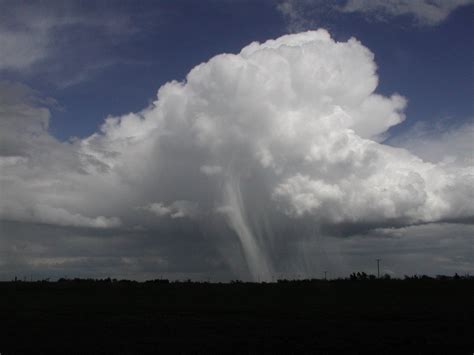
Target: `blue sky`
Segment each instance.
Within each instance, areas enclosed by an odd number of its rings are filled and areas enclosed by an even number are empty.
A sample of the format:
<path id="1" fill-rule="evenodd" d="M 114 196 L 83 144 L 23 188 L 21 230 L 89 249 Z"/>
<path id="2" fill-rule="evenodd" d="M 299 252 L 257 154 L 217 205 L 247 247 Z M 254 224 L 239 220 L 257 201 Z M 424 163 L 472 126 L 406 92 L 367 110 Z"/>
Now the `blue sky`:
<path id="1" fill-rule="evenodd" d="M 148 279 L 160 276 L 172 278 L 269 280 L 274 277 L 319 277 L 324 269 L 332 277 L 344 277 L 354 271 L 376 272 L 374 259 L 383 259 L 383 272 L 391 275 L 468 273 L 473 271 L 472 238 L 474 234 L 474 118 L 473 106 L 474 60 L 473 29 L 474 0 L 316 0 L 46 1 L 0 0 L 0 280 L 26 275 L 55 278 L 64 276 Z"/>
<path id="2" fill-rule="evenodd" d="M 183 80 L 190 69 L 220 53 L 237 53 L 248 43 L 278 37 L 292 30 L 288 18 L 278 9 L 279 1 L 155 1 L 135 3 L 131 1 L 103 2 L 74 2 L 38 4 L 27 2 L 9 2 L 2 3 L 8 10 L 4 16 L 14 16 L 29 11 L 36 13 L 35 18 L 45 18 L 55 26 L 48 30 L 49 41 L 46 55 L 27 70 L 8 70 L 1 73 L 4 78 L 25 83 L 45 96 L 54 98 L 59 106 L 53 110 L 50 131 L 62 140 L 72 136 L 84 137 L 96 131 L 107 115 L 117 115 L 141 110 L 154 98 L 159 87 L 169 80 Z M 379 75 L 378 92 L 385 94 L 397 92 L 409 99 L 405 123 L 391 129 L 392 135 L 405 130 L 419 120 L 431 123 L 442 120 L 454 124 L 470 119 L 473 114 L 473 62 L 474 52 L 472 16 L 474 5 L 456 7 L 443 22 L 434 25 L 419 24 L 415 15 L 391 16 L 382 20 L 371 19 L 372 14 L 329 12 L 329 5 L 320 6 L 321 2 L 303 1 L 305 17 L 296 28 L 300 30 L 327 28 L 336 40 L 344 41 L 353 36 L 358 39 L 374 53 Z M 79 18 L 74 24 L 58 25 L 58 18 L 73 14 Z M 106 25 L 86 19 L 91 14 Z M 116 23 L 115 33 L 109 33 L 108 25 Z M 18 22 L 25 21 L 18 17 Z"/>

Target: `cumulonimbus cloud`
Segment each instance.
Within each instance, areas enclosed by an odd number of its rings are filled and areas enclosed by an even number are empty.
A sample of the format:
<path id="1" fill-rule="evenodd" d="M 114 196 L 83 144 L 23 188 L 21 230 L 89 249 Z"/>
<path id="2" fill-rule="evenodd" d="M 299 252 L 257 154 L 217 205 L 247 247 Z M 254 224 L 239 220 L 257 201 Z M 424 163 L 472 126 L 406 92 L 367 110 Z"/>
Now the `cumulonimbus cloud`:
<path id="1" fill-rule="evenodd" d="M 387 97 L 375 93 L 378 81 L 373 54 L 356 39 L 335 42 L 324 29 L 285 36 L 262 43 L 253 42 L 237 54 L 221 54 L 193 68 L 183 82 L 171 81 L 159 89 L 156 101 L 141 112 L 107 118 L 97 134 L 68 143 L 59 142 L 47 133 L 48 112 L 41 108 L 6 103 L 1 122 L 10 133 L 19 132 L 20 138 L 3 147 L 1 217 L 7 219 L 99 227 L 131 226 L 148 223 L 143 214 L 156 215 L 161 223 L 167 223 L 163 216 L 188 217 L 192 209 L 192 218 L 206 226 L 211 219 L 222 220 L 230 231 L 221 240 L 237 235 L 251 275 L 255 278 L 269 278 L 272 271 L 271 251 L 272 229 L 267 226 L 283 218 L 293 224 L 337 225 L 341 223 L 387 225 L 408 225 L 416 223 L 467 218 L 474 216 L 473 171 L 471 166 L 449 166 L 425 161 L 407 150 L 382 144 L 381 139 L 388 129 L 404 120 L 405 98 L 397 94 Z M 36 119 L 44 124 L 29 124 Z"/>

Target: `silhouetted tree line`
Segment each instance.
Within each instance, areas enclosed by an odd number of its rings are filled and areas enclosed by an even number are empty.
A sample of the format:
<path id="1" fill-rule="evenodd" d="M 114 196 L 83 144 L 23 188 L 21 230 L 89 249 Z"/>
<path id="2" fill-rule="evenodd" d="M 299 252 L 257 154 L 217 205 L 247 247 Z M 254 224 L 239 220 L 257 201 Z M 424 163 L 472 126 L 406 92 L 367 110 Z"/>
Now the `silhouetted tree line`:
<path id="1" fill-rule="evenodd" d="M 356 273 L 352 273 L 349 277 L 350 280 L 355 281 L 355 280 L 364 281 L 371 280 L 369 281 L 377 280 L 378 278 L 374 275 L 372 274 L 368 274 L 364 272 L 358 272 Z M 388 274 L 383 274 L 379 279 L 388 280 L 390 280 L 393 278 Z"/>
<path id="2" fill-rule="evenodd" d="M 355 272 L 345 278 L 327 279 L 307 278 L 309 279 L 277 279 L 276 283 L 310 283 L 356 281 L 414 281 L 433 280 L 442 281 L 465 280 L 474 280 L 474 276 L 468 275 L 460 275 L 456 273 L 454 276 L 442 275 L 431 276 L 425 275 L 406 275 L 402 278 L 395 278 L 386 273 L 379 278 L 375 275 L 364 272 Z M 48 278 L 32 281 L 15 277 L 11 282 L 20 283 L 47 283 L 70 284 L 143 284 L 147 285 L 174 284 L 210 284 L 210 280 L 204 281 L 200 281 L 188 279 L 184 280 L 155 279 L 149 280 L 142 282 L 134 280 L 110 278 L 65 278 L 67 277 L 60 278 L 56 281 L 52 281 Z M 234 285 L 245 284 L 258 284 L 275 283 L 273 282 L 249 282 L 236 279 L 228 283 Z M 221 284 L 224 282 L 213 282 Z"/>

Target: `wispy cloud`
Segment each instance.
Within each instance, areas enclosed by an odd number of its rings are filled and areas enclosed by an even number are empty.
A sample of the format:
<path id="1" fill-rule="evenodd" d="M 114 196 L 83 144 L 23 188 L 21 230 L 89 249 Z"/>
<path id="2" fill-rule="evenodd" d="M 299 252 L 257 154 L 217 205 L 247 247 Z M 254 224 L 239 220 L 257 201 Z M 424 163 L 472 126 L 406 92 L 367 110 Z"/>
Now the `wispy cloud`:
<path id="1" fill-rule="evenodd" d="M 433 1 L 427 0 L 358 0 L 338 1 L 316 0 L 284 0 L 278 3 L 277 8 L 287 21 L 287 27 L 290 32 L 296 32 L 304 30 L 313 29 L 323 25 L 327 26 L 331 22 L 333 18 L 354 13 L 362 14 L 367 21 L 380 21 L 387 22 L 393 19 L 401 16 L 405 16 L 411 19 L 413 24 L 417 26 L 435 26 L 439 25 L 445 21 L 453 11 L 465 5 L 474 4 L 474 0 L 452 0 L 448 1 L 438 0 Z"/>
<path id="2" fill-rule="evenodd" d="M 0 72 L 7 71 L 25 77 L 39 74 L 43 74 L 47 80 L 51 80 L 60 86 L 67 86 L 76 84 L 87 79 L 112 63 L 116 59 L 106 55 L 107 51 L 120 43 L 128 40 L 141 30 L 130 14 L 125 11 L 111 9 L 102 4 L 91 4 L 84 6 L 77 2 L 68 1 L 62 2 L 42 3 L 22 1 L 15 2 L 6 0 L 0 3 L 2 10 L 0 14 Z"/>
<path id="3" fill-rule="evenodd" d="M 341 9 L 341 11 L 350 13 L 353 12 L 359 12 L 365 14 L 369 19 L 380 20 L 386 20 L 391 17 L 404 16 L 411 16 L 414 20 L 416 24 L 423 26 L 435 26 L 440 24 L 447 19 L 450 14 L 459 7 L 470 4 L 474 4 L 474 0 L 384 0 L 349 0 Z"/>

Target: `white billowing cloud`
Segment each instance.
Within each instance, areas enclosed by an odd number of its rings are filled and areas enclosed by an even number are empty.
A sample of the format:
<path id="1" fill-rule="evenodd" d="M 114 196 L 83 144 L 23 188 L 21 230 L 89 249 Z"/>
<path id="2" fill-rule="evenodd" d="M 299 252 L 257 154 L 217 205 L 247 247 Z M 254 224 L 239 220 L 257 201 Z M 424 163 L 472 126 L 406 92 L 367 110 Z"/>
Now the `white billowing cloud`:
<path id="1" fill-rule="evenodd" d="M 216 175 L 221 173 L 222 171 L 222 167 L 218 166 L 202 165 L 200 168 L 200 170 L 203 174 L 211 176 L 212 175 Z"/>
<path id="2" fill-rule="evenodd" d="M 49 135 L 44 124 L 31 131 L 31 120 L 49 118 L 49 113 L 30 103 L 26 108 L 3 104 L 2 122 L 8 122 L 8 132 L 22 132 L 21 139 L 5 144 L 1 175 L 2 218 L 24 220 L 29 206 L 42 206 L 28 217 L 39 222 L 79 225 L 73 219 L 83 224 L 138 225 L 147 226 L 146 213 L 174 218 L 191 216 L 205 226 L 214 225 L 207 220 L 220 220 L 238 237 L 250 274 L 255 278 L 269 278 L 272 272 L 271 249 L 273 234 L 271 226 L 288 219 L 293 224 L 336 225 L 340 223 L 366 225 L 409 225 L 414 223 L 472 218 L 474 214 L 473 168 L 461 162 L 450 166 L 426 161 L 404 149 L 381 144 L 380 137 L 391 127 L 403 121 L 406 100 L 399 95 L 385 97 L 375 93 L 378 80 L 373 54 L 356 39 L 336 43 L 325 29 L 285 36 L 262 43 L 252 43 L 237 54 L 221 54 L 192 69 L 184 82 L 170 82 L 159 88 L 157 100 L 141 112 L 107 118 L 100 131 L 85 139 L 67 143 L 59 142 Z M 215 233 L 225 243 L 232 233 Z M 156 223 L 168 223 L 166 218 L 158 218 Z M 48 219 L 38 212 L 42 208 Z M 57 212 L 57 221 L 50 216 Z"/>
<path id="3" fill-rule="evenodd" d="M 15 211 L 14 218 L 18 220 L 28 222 L 30 221 L 42 223 L 53 224 L 63 226 L 85 227 L 98 228 L 113 228 L 121 225 L 120 219 L 116 217 L 107 218 L 103 216 L 99 216 L 94 218 L 86 217 L 78 213 L 72 213 L 62 208 L 58 208 L 47 205 L 39 204 L 22 211 Z M 8 219 L 8 210 L 5 214 Z"/>
<path id="4" fill-rule="evenodd" d="M 323 171 L 335 170 L 339 175 L 330 175 L 330 179 L 312 177 L 308 175 L 295 174 L 278 185 L 273 196 L 291 202 L 288 206 L 289 212 L 298 216 L 308 213 L 313 214 L 324 220 L 335 222 L 347 221 L 352 222 L 363 221 L 372 222 L 401 219 L 410 222 L 431 221 L 449 217 L 456 218 L 458 212 L 453 213 L 455 209 L 464 210 L 466 214 L 472 213 L 472 202 L 454 196 L 450 190 L 452 186 L 462 187 L 467 199 L 472 199 L 473 195 L 472 190 L 467 186 L 473 186 L 473 168 L 456 168 L 454 172 L 444 170 L 439 166 L 426 162 L 404 150 L 386 147 L 373 142 L 367 142 L 362 147 L 358 146 L 360 139 L 347 135 L 348 145 L 337 152 L 329 152 L 321 159 L 320 154 L 316 155 L 315 162 L 320 163 Z"/>
<path id="5" fill-rule="evenodd" d="M 408 15 L 412 16 L 419 24 L 431 26 L 440 24 L 449 16 L 452 11 L 462 6 L 474 3 L 472 0 L 349 0 L 341 10 L 345 12 L 359 12 L 373 15 L 379 18 L 383 18 L 383 16 L 393 16 Z"/>
<path id="6" fill-rule="evenodd" d="M 153 203 L 141 208 L 142 209 L 150 212 L 160 217 L 168 216 L 172 218 L 186 218 L 184 217 L 192 218 L 196 216 L 198 209 L 197 204 L 193 202 L 182 200 L 175 201 L 168 206 L 161 202 Z"/>
<path id="7" fill-rule="evenodd" d="M 151 212 L 158 216 L 165 216 L 171 214 L 172 212 L 170 208 L 166 206 L 162 203 L 153 203 L 141 208 Z"/>

